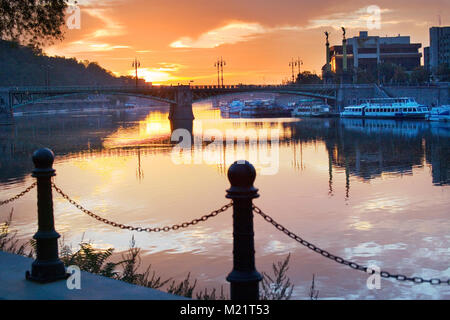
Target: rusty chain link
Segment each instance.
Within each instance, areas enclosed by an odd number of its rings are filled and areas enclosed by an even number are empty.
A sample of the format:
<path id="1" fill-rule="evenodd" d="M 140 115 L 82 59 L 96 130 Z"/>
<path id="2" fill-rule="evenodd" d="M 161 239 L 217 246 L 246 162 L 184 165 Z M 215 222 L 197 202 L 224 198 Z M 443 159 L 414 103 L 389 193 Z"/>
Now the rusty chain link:
<path id="1" fill-rule="evenodd" d="M 10 203 L 22 197 L 29 192 L 34 188 L 36 187 L 37 183 L 38 182 L 35 182 L 26 189 L 20 193 L 13 197 L 7 200 L 1 201 L 0 202 L 0 206 L 2 206 L 6 204 Z"/>
<path id="2" fill-rule="evenodd" d="M 59 188 L 52 182 L 52 187 L 65 199 L 79 210 L 88 215 L 103 223 L 122 229 L 126 229 L 131 231 L 144 232 L 166 232 L 173 231 L 195 225 L 200 222 L 204 222 L 211 218 L 216 216 L 233 206 L 232 202 L 224 206 L 219 209 L 213 211 L 209 214 L 203 216 L 197 219 L 195 219 L 189 222 L 185 222 L 181 224 L 177 224 L 170 226 L 161 227 L 153 228 L 147 228 L 130 226 L 119 223 L 114 222 L 99 216 L 86 209 L 74 201 Z"/>
<path id="3" fill-rule="evenodd" d="M 367 267 L 361 265 L 357 263 L 349 261 L 343 258 L 334 255 L 326 251 L 303 239 L 299 236 L 290 231 L 282 225 L 276 222 L 273 218 L 266 214 L 259 208 L 253 204 L 253 211 L 264 218 L 264 220 L 275 226 L 276 229 L 284 233 L 288 236 L 314 252 L 321 254 L 321 255 L 338 263 L 348 266 L 353 269 L 361 271 L 372 274 L 376 273 L 375 271 Z M 392 274 L 386 271 L 381 271 L 380 273 L 381 277 L 386 278 L 392 278 L 402 282 L 407 281 L 412 282 L 416 284 L 425 283 L 429 283 L 433 285 L 437 285 L 446 284 L 450 285 L 450 279 L 446 281 L 439 279 L 424 279 L 420 277 L 408 277 L 403 275 L 397 274 Z"/>

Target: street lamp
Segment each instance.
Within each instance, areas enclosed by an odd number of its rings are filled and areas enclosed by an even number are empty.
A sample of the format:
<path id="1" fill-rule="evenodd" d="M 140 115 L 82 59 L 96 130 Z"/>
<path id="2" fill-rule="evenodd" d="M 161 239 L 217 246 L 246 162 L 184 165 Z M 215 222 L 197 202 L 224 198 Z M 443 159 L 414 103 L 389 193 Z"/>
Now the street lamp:
<path id="1" fill-rule="evenodd" d="M 297 61 L 294 61 L 293 57 L 292 60 L 289 64 L 290 68 L 291 66 L 292 72 L 292 83 L 296 82 L 295 81 L 294 71 L 294 67 L 298 66 L 297 65 Z"/>
<path id="2" fill-rule="evenodd" d="M 301 72 L 301 65 L 303 65 L 303 61 L 299 58 L 297 60 L 298 70 L 298 74 L 302 73 Z"/>
<path id="3" fill-rule="evenodd" d="M 132 64 L 132 68 L 133 67 L 135 68 L 136 82 L 136 88 L 138 88 L 138 66 L 139 68 L 141 64 L 140 63 L 137 59 L 136 57 Z"/>
<path id="4" fill-rule="evenodd" d="M 222 57 L 221 58 L 217 60 L 217 61 L 214 65 L 216 68 L 217 66 L 218 78 L 218 87 L 220 87 L 220 72 L 221 74 L 221 83 L 222 87 L 224 86 L 223 75 L 223 67 L 226 66 L 226 62 L 224 61 Z"/>

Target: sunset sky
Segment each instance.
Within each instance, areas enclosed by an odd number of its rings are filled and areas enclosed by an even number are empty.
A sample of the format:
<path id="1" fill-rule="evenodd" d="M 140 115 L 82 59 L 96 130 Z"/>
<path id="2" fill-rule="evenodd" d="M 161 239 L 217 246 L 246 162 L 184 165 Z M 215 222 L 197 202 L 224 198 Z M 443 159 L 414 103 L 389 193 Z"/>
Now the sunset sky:
<path id="1" fill-rule="evenodd" d="M 156 84 L 182 83 L 186 84 L 193 80 L 195 84 L 217 84 L 217 73 L 213 63 L 222 55 L 227 64 L 225 68 L 225 84 L 247 83 L 278 83 L 289 78 L 291 74 L 289 63 L 292 58 L 300 58 L 303 62 L 302 70 L 319 73 L 325 60 L 325 38 L 323 32 L 327 30 L 331 33 L 330 38 L 331 45 L 339 44 L 342 40 L 341 26 L 347 27 L 347 37 L 357 36 L 360 30 L 368 30 L 370 35 L 391 36 L 410 35 L 412 42 L 427 46 L 429 42 L 429 27 L 439 25 L 439 19 L 443 25 L 450 25 L 450 6 L 448 0 L 384 0 L 380 1 L 348 0 L 331 1 L 327 0 L 310 1 L 294 0 L 229 0 L 225 1 L 205 0 L 101 0 L 78 0 L 81 12 L 81 29 L 67 30 L 65 40 L 45 49 L 47 54 L 94 61 L 118 75 L 132 74 L 132 61 L 136 56 L 141 63 L 140 76 Z M 366 8 L 376 5 L 381 9 L 381 29 L 370 29 L 370 15 Z"/>

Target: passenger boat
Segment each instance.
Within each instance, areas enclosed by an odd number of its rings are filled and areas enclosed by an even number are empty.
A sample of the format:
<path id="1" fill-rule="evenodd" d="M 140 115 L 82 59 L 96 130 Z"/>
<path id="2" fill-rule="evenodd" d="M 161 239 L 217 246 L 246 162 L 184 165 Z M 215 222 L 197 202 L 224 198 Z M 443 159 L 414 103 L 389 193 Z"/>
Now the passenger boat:
<path id="1" fill-rule="evenodd" d="M 295 108 L 292 112 L 292 117 L 326 117 L 330 116 L 330 106 L 325 104 L 321 105 L 317 105 L 307 106 L 301 105 Z"/>
<path id="2" fill-rule="evenodd" d="M 444 105 L 440 107 L 438 107 L 432 108 L 432 109 L 427 119 L 431 121 L 442 121 L 449 122 L 450 120 L 450 105 Z"/>
<path id="3" fill-rule="evenodd" d="M 429 112 L 427 107 L 419 104 L 412 98 L 383 98 L 381 99 L 366 99 L 359 105 L 346 107 L 343 112 L 340 113 L 341 117 L 371 118 L 387 118 L 410 119 L 426 119 Z"/>

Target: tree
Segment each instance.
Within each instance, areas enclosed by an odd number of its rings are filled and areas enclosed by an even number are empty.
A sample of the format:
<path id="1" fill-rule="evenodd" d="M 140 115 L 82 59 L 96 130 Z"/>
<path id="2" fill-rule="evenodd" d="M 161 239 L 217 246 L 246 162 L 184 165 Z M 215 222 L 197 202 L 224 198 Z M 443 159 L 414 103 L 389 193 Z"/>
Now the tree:
<path id="1" fill-rule="evenodd" d="M 425 68 L 421 66 L 414 69 L 411 75 L 411 82 L 415 84 L 422 84 L 428 82 L 430 78 L 430 72 Z"/>
<path id="2" fill-rule="evenodd" d="M 42 47 L 44 44 L 51 43 L 55 40 L 63 40 L 63 35 L 62 27 L 65 22 L 65 11 L 67 7 L 66 0 L 22 0 L 18 1 L 10 0 L 0 0 L 0 38 L 3 40 L 9 40 L 37 48 Z"/>
<path id="3" fill-rule="evenodd" d="M 47 85 L 48 80 L 52 86 L 83 85 L 121 85 L 134 84 L 135 82 L 132 77 L 117 77 L 109 71 L 101 67 L 98 63 L 86 61 L 80 62 L 73 58 L 67 59 L 63 57 L 50 57 L 36 51 L 35 49 L 28 46 L 23 46 L 14 42 L 0 40 L 0 86 L 42 86 Z"/>
<path id="4" fill-rule="evenodd" d="M 308 71 L 304 71 L 304 72 L 298 74 L 297 76 L 296 83 L 299 84 L 318 84 L 322 82 L 322 81 L 319 76 Z"/>
<path id="5" fill-rule="evenodd" d="M 409 80 L 409 74 L 400 66 L 396 66 L 393 78 L 393 82 L 399 84 L 403 84 L 408 82 Z"/>
<path id="6" fill-rule="evenodd" d="M 382 83 L 391 83 L 395 73 L 396 67 L 396 65 L 392 63 L 388 62 L 384 62 L 384 63 L 379 64 L 378 68 L 379 68 L 380 79 Z"/>
<path id="7" fill-rule="evenodd" d="M 358 68 L 355 70 L 357 77 L 357 83 L 363 84 L 372 83 L 376 83 L 377 81 L 376 71 L 375 71 L 371 68 Z"/>
<path id="8" fill-rule="evenodd" d="M 437 76 L 440 81 L 450 81 L 450 64 L 444 63 L 438 66 L 436 73 Z"/>

